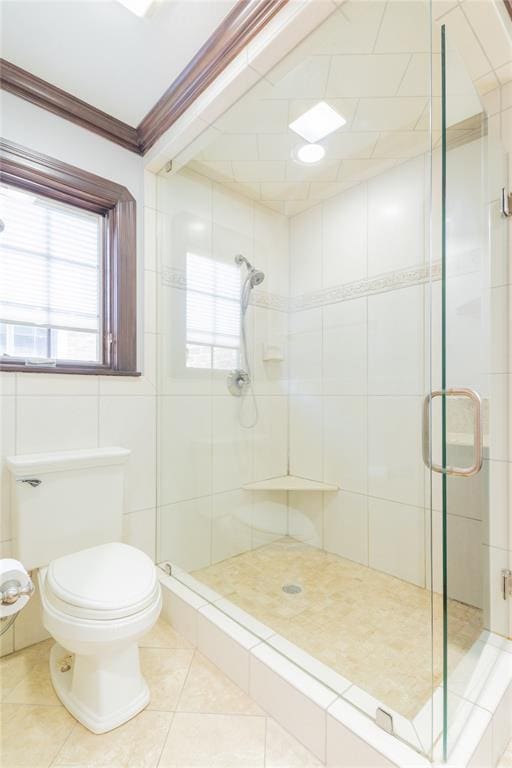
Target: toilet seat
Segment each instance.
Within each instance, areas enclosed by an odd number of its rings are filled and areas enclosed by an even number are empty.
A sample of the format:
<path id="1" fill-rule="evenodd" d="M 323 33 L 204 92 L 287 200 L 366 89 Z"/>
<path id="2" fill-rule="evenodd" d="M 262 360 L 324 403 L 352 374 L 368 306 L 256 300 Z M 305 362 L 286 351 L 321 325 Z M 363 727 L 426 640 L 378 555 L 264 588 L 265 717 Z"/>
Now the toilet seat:
<path id="1" fill-rule="evenodd" d="M 56 559 L 49 564 L 44 582 L 45 597 L 50 605 L 61 613 L 70 617 L 99 621 L 120 619 L 134 615 L 144 610 L 158 599 L 159 587 L 154 564 L 146 554 L 135 548 L 125 544 L 115 542 L 90 548 Z"/>

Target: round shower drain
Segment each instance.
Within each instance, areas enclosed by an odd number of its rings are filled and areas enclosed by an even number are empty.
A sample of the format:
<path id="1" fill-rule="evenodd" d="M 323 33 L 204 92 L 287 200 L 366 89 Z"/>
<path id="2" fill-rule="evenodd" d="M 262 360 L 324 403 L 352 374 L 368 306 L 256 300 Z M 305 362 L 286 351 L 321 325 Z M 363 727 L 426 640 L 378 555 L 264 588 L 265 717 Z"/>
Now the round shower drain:
<path id="1" fill-rule="evenodd" d="M 300 586 L 293 584 L 287 584 L 282 587 L 282 591 L 288 594 L 297 594 L 302 592 L 302 588 Z"/>

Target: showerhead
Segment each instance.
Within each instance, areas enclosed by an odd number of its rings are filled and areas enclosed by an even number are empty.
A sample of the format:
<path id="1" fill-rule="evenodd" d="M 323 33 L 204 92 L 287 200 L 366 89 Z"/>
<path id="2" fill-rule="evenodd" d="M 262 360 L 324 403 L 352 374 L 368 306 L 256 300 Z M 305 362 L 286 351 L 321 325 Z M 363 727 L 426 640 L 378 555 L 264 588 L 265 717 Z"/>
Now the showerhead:
<path id="1" fill-rule="evenodd" d="M 265 274 L 260 270 L 253 268 L 250 271 L 250 283 L 253 288 L 259 285 L 263 282 L 265 278 Z"/>
<path id="2" fill-rule="evenodd" d="M 264 281 L 265 277 L 264 272 L 255 268 L 249 261 L 246 257 L 241 254 L 237 254 L 234 258 L 236 264 L 240 266 L 245 263 L 248 271 L 248 275 L 246 279 L 249 283 L 252 289 L 253 288 L 259 285 Z"/>

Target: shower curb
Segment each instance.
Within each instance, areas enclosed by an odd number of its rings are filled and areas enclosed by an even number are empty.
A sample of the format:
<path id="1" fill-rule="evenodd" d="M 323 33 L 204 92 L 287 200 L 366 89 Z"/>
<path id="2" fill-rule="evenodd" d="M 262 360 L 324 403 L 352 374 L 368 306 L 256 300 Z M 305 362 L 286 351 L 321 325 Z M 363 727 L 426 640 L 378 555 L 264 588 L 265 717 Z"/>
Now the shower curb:
<path id="1" fill-rule="evenodd" d="M 354 706 L 285 657 L 264 640 L 243 627 L 204 598 L 172 576 L 168 576 L 158 569 L 163 595 L 163 617 L 195 647 L 208 658 L 319 759 L 323 764 L 339 768 L 351 768 L 355 765 L 367 768 L 424 768 L 442 763 L 432 763 L 413 749 L 380 728 Z M 511 734 L 510 713 L 512 709 L 512 684 L 501 670 L 499 687 L 494 680 L 494 693 L 485 691 L 488 710 L 475 704 L 472 712 L 447 765 L 451 768 L 475 768 L 496 766 Z M 512 678 L 512 653 L 502 650 L 503 657 Z"/>

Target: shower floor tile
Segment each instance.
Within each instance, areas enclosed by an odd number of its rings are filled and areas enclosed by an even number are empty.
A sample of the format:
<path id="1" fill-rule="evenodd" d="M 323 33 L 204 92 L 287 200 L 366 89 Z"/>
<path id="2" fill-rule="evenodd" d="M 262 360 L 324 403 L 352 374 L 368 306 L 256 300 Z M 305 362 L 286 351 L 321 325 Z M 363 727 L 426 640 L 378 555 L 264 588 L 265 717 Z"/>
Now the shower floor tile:
<path id="1" fill-rule="evenodd" d="M 194 572 L 193 576 L 367 692 L 407 718 L 413 718 L 432 695 L 432 668 L 435 688 L 442 682 L 442 596 L 435 593 L 432 608 L 430 591 L 290 538 L 283 538 L 271 544 Z M 478 637 L 482 629 L 482 613 L 479 609 L 451 600 L 449 604 L 450 629 L 449 668 L 454 669 Z M 298 586 L 302 591 L 282 591 L 286 585 Z M 434 659 L 432 655 L 432 614 L 434 623 Z"/>

